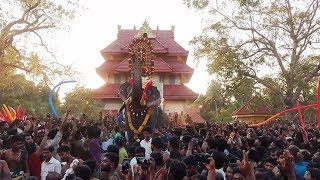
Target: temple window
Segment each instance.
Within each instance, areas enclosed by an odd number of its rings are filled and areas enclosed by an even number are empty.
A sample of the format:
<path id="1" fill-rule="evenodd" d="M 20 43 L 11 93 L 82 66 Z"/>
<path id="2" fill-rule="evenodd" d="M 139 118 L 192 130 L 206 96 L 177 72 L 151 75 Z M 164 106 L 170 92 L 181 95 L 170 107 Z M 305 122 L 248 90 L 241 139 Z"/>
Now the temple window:
<path id="1" fill-rule="evenodd" d="M 119 84 L 120 84 L 120 74 L 114 74 L 114 83 Z"/>
<path id="2" fill-rule="evenodd" d="M 175 76 L 174 75 L 170 75 L 169 78 L 169 84 L 175 84 Z"/>

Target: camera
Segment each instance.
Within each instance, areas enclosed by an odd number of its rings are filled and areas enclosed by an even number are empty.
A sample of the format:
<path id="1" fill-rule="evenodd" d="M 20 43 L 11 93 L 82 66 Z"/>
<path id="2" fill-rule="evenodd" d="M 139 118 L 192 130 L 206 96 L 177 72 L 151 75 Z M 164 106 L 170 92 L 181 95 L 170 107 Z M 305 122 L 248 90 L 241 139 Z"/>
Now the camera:
<path id="1" fill-rule="evenodd" d="M 144 166 L 149 166 L 150 164 L 150 159 L 148 159 L 144 157 L 137 157 L 137 164 Z"/>
<path id="2" fill-rule="evenodd" d="M 237 163 L 229 163 L 229 167 L 233 170 L 233 173 L 240 173 L 240 168 Z"/>
<path id="3" fill-rule="evenodd" d="M 210 154 L 207 154 L 201 153 L 199 154 L 195 154 L 195 160 L 200 164 L 198 165 L 209 164 L 210 162 L 209 157 L 210 159 Z"/>
<path id="4" fill-rule="evenodd" d="M 123 174 L 127 174 L 130 167 L 130 159 L 126 158 L 123 159 L 122 168 L 122 172 Z"/>

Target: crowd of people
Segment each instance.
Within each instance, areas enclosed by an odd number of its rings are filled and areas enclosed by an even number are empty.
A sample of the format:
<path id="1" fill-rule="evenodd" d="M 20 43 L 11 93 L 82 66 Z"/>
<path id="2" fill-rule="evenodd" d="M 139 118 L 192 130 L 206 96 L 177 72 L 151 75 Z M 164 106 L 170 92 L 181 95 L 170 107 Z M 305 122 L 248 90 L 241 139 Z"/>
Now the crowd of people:
<path id="1" fill-rule="evenodd" d="M 297 179 L 316 180 L 320 179 L 320 134 L 315 124 L 307 124 L 305 129 L 300 127 L 298 123 L 281 120 L 256 128 L 249 128 L 246 124 L 236 121 L 226 124 L 207 123 L 203 124 L 193 124 L 189 119 L 190 125 L 181 127 L 169 125 L 164 125 L 155 129 L 145 127 L 141 135 L 141 140 L 136 142 L 128 142 L 126 125 L 122 121 L 118 122 L 111 118 L 105 118 L 101 121 L 91 121 L 84 117 L 79 119 L 71 118 L 68 111 L 61 121 L 55 120 L 48 115 L 47 118 L 30 118 L 26 121 L 16 120 L 10 124 L 0 121 L 0 146 L 1 150 L 0 171 L 0 179 L 5 180 L 9 179 L 46 180 L 67 180 L 76 179 L 89 180 L 93 179 L 112 180 L 128 179 L 133 180 L 200 180 L 204 179 L 211 180 L 280 180 L 284 179 L 293 180 Z"/>

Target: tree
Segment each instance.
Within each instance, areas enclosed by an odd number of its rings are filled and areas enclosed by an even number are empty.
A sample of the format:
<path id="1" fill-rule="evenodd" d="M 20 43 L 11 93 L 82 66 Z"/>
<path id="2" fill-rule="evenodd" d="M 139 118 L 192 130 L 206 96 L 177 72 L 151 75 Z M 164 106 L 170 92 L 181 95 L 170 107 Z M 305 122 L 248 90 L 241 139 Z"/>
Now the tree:
<path id="1" fill-rule="evenodd" d="M 24 75 L 18 74 L 16 75 L 10 76 L 10 85 L 6 86 L 0 86 L 0 105 L 5 104 L 11 106 L 15 108 L 19 105 L 24 109 L 26 109 L 28 116 L 40 116 L 44 117 L 46 114 L 51 112 L 48 102 L 48 98 L 50 91 L 50 87 L 44 83 L 40 83 L 36 86 L 34 82 L 26 79 Z M 59 102 L 58 94 L 55 94 L 55 103 L 58 110 L 60 106 L 60 100 Z"/>
<path id="2" fill-rule="evenodd" d="M 97 119 L 99 118 L 101 110 L 101 104 L 97 101 L 93 99 L 92 94 L 91 95 L 92 91 L 93 90 L 82 87 L 76 87 L 74 91 L 66 94 L 65 99 L 64 97 L 65 102 L 63 104 L 64 107 L 72 110 L 73 115 L 78 116 L 82 115 L 84 112 L 86 115 L 86 117 Z"/>
<path id="3" fill-rule="evenodd" d="M 64 27 L 65 23 L 72 19 L 78 6 L 77 5 L 78 0 L 68 0 L 64 1 L 48 0 L 6 0 L 0 4 L 0 82 L 6 82 L 6 77 L 13 74 L 19 70 L 35 77 L 42 77 L 45 83 L 46 83 L 57 75 L 72 75 L 70 67 L 60 64 L 55 60 L 54 55 L 50 50 L 44 37 L 47 36 L 51 32 Z M 45 50 L 48 54 L 41 53 L 42 57 L 39 56 L 40 47 Z"/>
<path id="4" fill-rule="evenodd" d="M 262 1 L 256 0 L 232 0 L 220 1 L 198 0 L 183 0 L 187 5 L 196 9 L 208 12 L 208 19 L 209 25 L 204 28 L 203 35 L 194 38 L 191 42 L 195 47 L 195 55 L 198 59 L 203 58 L 207 58 L 209 62 L 209 73 L 218 75 L 223 82 L 240 82 L 244 79 L 250 79 L 267 89 L 276 98 L 280 100 L 284 107 L 289 108 L 293 107 L 296 101 L 302 97 L 303 91 L 310 93 L 310 89 L 306 89 L 320 74 L 320 55 L 319 51 L 320 45 L 320 21 L 319 6 L 320 0 L 304 0 L 299 1 L 281 0 Z"/>
<path id="5" fill-rule="evenodd" d="M 231 90 L 227 88 L 220 83 L 216 81 L 213 80 L 207 90 L 207 91 L 205 95 L 200 95 L 200 96 L 193 104 L 193 106 L 198 107 L 200 107 L 200 112 L 201 116 L 205 118 L 207 120 L 211 120 L 215 122 L 228 122 L 232 120 L 232 113 L 239 107 L 241 103 L 238 102 L 246 102 L 246 98 L 250 99 L 252 95 L 251 93 L 248 97 L 245 97 L 246 92 L 241 93 L 244 96 L 239 96 L 235 98 L 238 94 L 241 94 L 240 89 L 244 89 L 241 87 L 236 91 L 228 91 Z M 247 89 L 244 91 L 250 92 L 249 88 L 251 87 L 247 86 Z"/>

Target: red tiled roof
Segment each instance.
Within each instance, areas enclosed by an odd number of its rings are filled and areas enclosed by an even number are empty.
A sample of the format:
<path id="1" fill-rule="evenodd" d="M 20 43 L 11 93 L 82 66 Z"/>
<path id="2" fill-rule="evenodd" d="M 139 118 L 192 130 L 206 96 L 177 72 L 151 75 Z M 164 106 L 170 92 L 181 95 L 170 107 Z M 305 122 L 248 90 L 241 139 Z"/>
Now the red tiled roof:
<path id="1" fill-rule="evenodd" d="M 194 100 L 198 98 L 198 94 L 197 94 L 191 90 L 183 84 L 177 85 L 171 85 L 165 84 L 163 88 L 163 95 L 164 99 L 190 99 Z"/>
<path id="2" fill-rule="evenodd" d="M 252 97 L 249 101 L 239 108 L 238 110 L 233 113 L 233 115 L 251 115 L 249 114 L 256 115 L 271 115 L 273 114 L 272 111 L 266 103 L 261 99 L 256 97 Z"/>
<path id="3" fill-rule="evenodd" d="M 168 48 L 167 48 L 156 39 L 150 39 L 151 43 L 152 43 L 154 52 L 159 53 L 166 53 L 168 52 Z M 129 49 L 129 43 L 124 46 L 120 48 L 122 49 L 120 50 L 125 51 Z"/>
<path id="4" fill-rule="evenodd" d="M 103 74 L 103 72 L 109 72 L 114 71 L 114 68 L 122 61 L 108 60 L 106 61 L 97 68 L 96 67 L 96 71 L 101 77 Z"/>
<path id="5" fill-rule="evenodd" d="M 167 61 L 167 62 L 172 69 L 172 73 L 179 73 L 177 74 L 185 73 L 189 74 L 190 73 L 192 74 L 193 73 L 193 69 L 191 68 L 185 63 L 181 61 Z"/>
<path id="6" fill-rule="evenodd" d="M 120 85 L 121 84 L 106 84 L 101 87 L 92 91 L 92 94 L 94 98 L 108 98 L 112 99 L 119 98 L 117 95 L 119 91 Z"/>
<path id="7" fill-rule="evenodd" d="M 197 108 L 188 108 L 187 111 L 187 115 L 188 113 L 194 123 L 205 123 L 205 120 L 201 117 L 200 112 L 201 111 Z"/>
<path id="8" fill-rule="evenodd" d="M 189 99 L 194 100 L 198 98 L 198 94 L 197 94 L 184 85 L 182 84 L 180 85 L 164 85 L 164 93 L 163 95 L 164 99 Z M 119 98 L 117 95 L 119 90 L 120 84 L 106 84 L 101 87 L 92 91 L 92 94 L 94 98 L 111 98 L 109 99 Z"/>
<path id="9" fill-rule="evenodd" d="M 187 51 L 176 42 L 175 43 L 173 32 L 170 30 L 154 30 L 153 32 L 155 33 L 156 37 L 155 39 L 151 39 L 152 44 L 154 47 L 154 52 L 157 53 L 161 53 L 168 52 L 170 56 L 171 55 L 188 55 L 188 51 Z M 101 53 L 128 53 L 128 45 L 137 34 L 139 30 L 121 30 L 118 35 L 118 39 L 113 42 L 102 50 L 101 49 Z"/>
<path id="10" fill-rule="evenodd" d="M 172 61 L 168 60 L 167 62 L 162 59 L 163 58 L 157 57 L 156 57 L 154 61 L 155 65 L 155 72 L 169 72 L 177 74 L 191 74 L 193 73 L 193 69 L 188 66 L 188 65 L 181 61 Z M 111 60 L 106 61 L 96 69 L 96 70 L 99 75 L 103 74 L 103 72 L 110 72 L 114 71 L 121 72 L 128 72 L 129 70 L 128 63 L 128 59 L 126 59 L 122 61 L 109 61 Z"/>
<path id="11" fill-rule="evenodd" d="M 154 72 L 172 72 L 172 69 L 170 67 L 162 58 L 156 57 L 154 61 Z M 128 72 L 129 70 L 128 63 L 129 63 L 127 59 L 125 60 L 124 60 L 118 65 L 113 69 L 117 71 L 120 72 Z"/>

